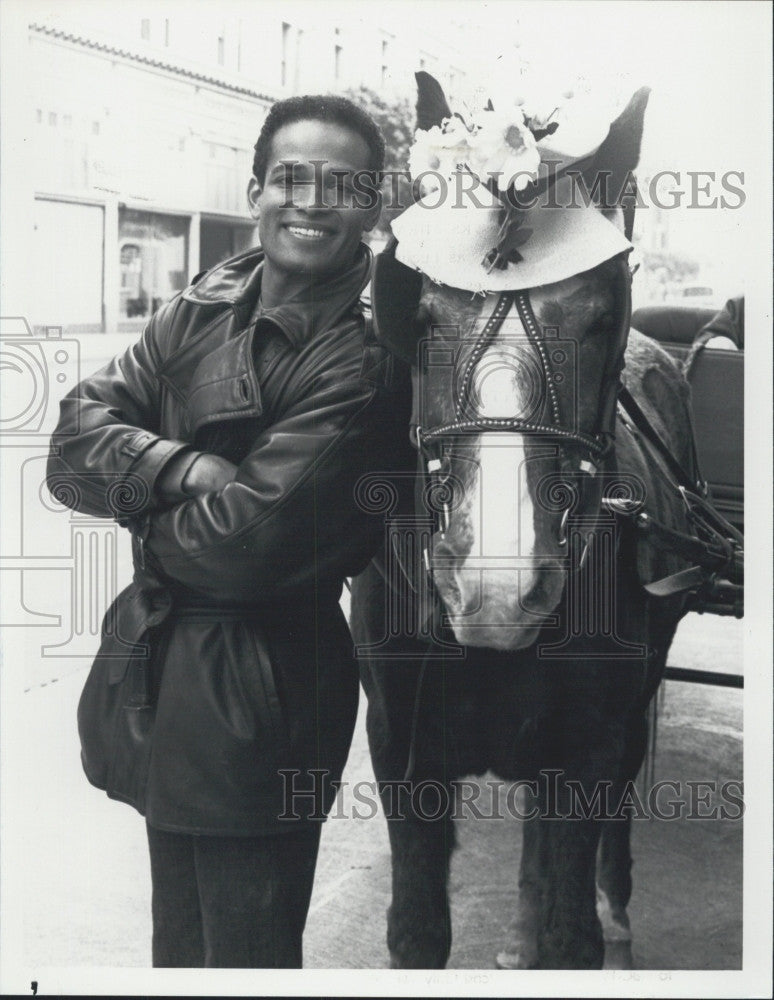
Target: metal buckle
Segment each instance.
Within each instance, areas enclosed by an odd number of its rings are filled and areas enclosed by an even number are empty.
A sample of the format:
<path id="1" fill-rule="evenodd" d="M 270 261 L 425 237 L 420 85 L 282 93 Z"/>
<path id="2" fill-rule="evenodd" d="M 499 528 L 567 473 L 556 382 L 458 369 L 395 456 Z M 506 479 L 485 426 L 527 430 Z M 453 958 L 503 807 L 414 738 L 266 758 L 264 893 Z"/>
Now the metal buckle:
<path id="1" fill-rule="evenodd" d="M 567 545 L 567 525 L 569 516 L 570 508 L 567 508 L 563 513 L 560 521 L 558 542 L 559 546 L 563 547 Z"/>
<path id="2" fill-rule="evenodd" d="M 593 541 L 593 532 L 588 532 L 577 566 L 578 571 L 582 570 L 586 562 L 589 550 Z"/>

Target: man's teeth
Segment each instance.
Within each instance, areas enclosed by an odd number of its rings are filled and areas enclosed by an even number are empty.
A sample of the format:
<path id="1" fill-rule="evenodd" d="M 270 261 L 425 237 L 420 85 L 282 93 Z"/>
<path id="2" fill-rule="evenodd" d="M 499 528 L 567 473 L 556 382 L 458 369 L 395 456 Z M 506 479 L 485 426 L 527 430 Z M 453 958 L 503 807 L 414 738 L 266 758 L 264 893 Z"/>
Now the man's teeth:
<path id="1" fill-rule="evenodd" d="M 294 235 L 306 238 L 320 238 L 326 235 L 323 230 L 306 227 L 294 226 L 289 226 L 289 231 Z"/>

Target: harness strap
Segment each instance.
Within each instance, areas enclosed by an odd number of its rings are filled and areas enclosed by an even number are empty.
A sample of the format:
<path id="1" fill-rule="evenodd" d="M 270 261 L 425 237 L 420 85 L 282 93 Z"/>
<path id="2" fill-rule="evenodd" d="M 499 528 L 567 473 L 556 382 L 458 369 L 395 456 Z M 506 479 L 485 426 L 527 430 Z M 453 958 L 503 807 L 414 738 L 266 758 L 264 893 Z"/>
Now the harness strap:
<path id="1" fill-rule="evenodd" d="M 680 485 L 692 491 L 697 490 L 702 495 L 706 495 L 707 487 L 700 474 L 698 459 L 696 452 L 694 436 L 691 432 L 691 457 L 695 478 L 690 475 L 677 460 L 650 422 L 629 390 L 622 384 L 619 393 L 619 400 L 624 411 L 635 426 L 650 443 L 654 446 L 666 463 L 672 474 Z"/>

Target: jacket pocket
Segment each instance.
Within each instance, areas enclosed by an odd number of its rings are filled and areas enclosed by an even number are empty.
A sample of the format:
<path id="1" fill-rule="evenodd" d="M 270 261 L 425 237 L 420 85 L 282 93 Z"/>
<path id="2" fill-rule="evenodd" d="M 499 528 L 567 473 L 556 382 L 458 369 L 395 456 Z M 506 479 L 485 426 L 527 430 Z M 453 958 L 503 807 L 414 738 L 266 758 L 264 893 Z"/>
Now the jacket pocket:
<path id="1" fill-rule="evenodd" d="M 276 750 L 275 759 L 280 764 L 288 761 L 290 749 L 290 730 L 277 685 L 272 658 L 271 649 L 264 637 L 258 635 L 248 623 L 246 627 L 255 653 L 256 675 L 254 681 L 258 696 L 256 702 L 263 726 L 270 728 Z"/>
<path id="2" fill-rule="evenodd" d="M 82 765 L 89 781 L 112 797 L 130 803 L 143 813 L 156 709 L 155 705 L 160 669 L 163 664 L 169 629 L 148 626 L 148 619 L 155 621 L 142 592 L 133 586 L 122 593 L 108 611 L 103 622 L 101 644 L 80 696 L 77 713 Z"/>

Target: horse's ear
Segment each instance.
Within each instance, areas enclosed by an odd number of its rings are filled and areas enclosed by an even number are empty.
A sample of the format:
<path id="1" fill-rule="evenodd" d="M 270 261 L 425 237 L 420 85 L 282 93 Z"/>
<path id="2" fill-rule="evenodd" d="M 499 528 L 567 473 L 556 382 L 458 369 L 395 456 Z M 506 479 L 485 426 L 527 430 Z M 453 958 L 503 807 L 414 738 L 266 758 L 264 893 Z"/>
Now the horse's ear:
<path id="1" fill-rule="evenodd" d="M 417 71 L 415 75 L 417 86 L 417 101 L 416 105 L 417 121 L 417 128 L 425 131 L 435 126 L 440 126 L 444 119 L 451 117 L 451 110 L 441 86 L 433 76 L 424 71 Z"/>
<path id="2" fill-rule="evenodd" d="M 625 187 L 639 160 L 645 112 L 650 94 L 650 87 L 643 87 L 636 91 L 621 114 L 611 125 L 607 136 L 597 151 L 590 166 L 582 171 L 590 186 L 594 183 L 595 177 L 603 171 L 607 176 L 607 190 L 616 201 L 620 193 Z"/>

